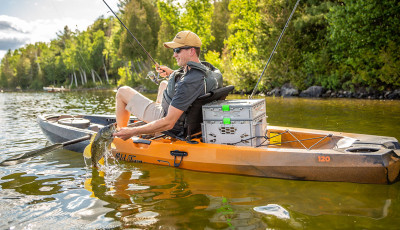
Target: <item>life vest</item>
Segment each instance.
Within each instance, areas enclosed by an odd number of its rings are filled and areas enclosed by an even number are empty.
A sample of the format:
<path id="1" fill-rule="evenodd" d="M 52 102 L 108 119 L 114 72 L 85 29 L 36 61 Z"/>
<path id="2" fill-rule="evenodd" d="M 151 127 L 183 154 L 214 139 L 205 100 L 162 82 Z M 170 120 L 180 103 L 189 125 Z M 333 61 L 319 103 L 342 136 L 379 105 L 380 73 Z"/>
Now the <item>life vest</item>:
<path id="1" fill-rule="evenodd" d="M 204 95 L 212 90 L 222 87 L 223 81 L 222 75 L 220 71 L 211 64 L 207 62 L 202 61 L 201 63 L 192 62 L 188 62 L 187 65 L 191 68 L 199 70 L 204 73 Z M 162 107 L 166 115 L 168 111 L 169 106 L 175 94 L 176 90 L 176 86 L 177 82 L 183 78 L 185 74 L 183 68 L 181 68 L 170 74 L 168 84 L 166 90 L 164 90 L 163 94 Z M 183 123 L 187 113 L 183 113 L 176 123 L 174 127 L 171 131 L 175 133 L 175 134 L 179 136 L 179 132 L 183 132 Z"/>
<path id="2" fill-rule="evenodd" d="M 209 92 L 214 89 L 221 88 L 223 83 L 223 80 L 221 72 L 211 64 L 207 62 L 202 61 L 201 63 L 192 62 L 188 62 L 188 67 L 196 69 L 202 71 L 205 75 L 204 80 L 205 84 L 204 85 L 205 88 L 204 93 L 205 94 Z M 185 73 L 183 68 L 181 68 L 170 74 L 167 88 L 163 91 L 163 96 L 162 107 L 166 113 L 170 104 L 175 94 L 176 88 L 177 79 L 181 80 Z"/>

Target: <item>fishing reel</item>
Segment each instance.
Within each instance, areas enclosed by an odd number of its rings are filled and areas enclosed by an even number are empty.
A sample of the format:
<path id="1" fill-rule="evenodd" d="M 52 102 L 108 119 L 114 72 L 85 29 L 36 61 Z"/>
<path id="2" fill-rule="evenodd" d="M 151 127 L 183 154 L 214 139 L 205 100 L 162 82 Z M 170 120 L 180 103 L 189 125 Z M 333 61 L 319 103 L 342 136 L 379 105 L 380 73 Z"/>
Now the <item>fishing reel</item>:
<path id="1" fill-rule="evenodd" d="M 153 71 L 149 71 L 147 75 L 147 77 L 151 80 L 156 84 L 158 85 L 161 81 L 162 80 L 159 75 L 159 72 L 156 77 L 155 73 Z"/>

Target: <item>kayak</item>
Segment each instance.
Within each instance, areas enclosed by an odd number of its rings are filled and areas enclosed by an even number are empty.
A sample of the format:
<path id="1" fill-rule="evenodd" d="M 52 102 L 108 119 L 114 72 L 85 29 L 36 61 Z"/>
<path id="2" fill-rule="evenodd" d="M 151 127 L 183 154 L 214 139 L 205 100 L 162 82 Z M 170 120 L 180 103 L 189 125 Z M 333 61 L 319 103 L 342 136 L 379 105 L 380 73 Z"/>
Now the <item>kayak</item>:
<path id="1" fill-rule="evenodd" d="M 116 137 L 113 142 L 115 146 L 112 150 L 113 156 L 120 161 L 139 163 L 147 163 L 198 171 L 295 180 L 365 183 L 382 184 L 391 184 L 399 180 L 400 164 L 400 146 L 398 140 L 392 137 L 336 132 L 288 127 L 268 126 L 266 134 L 266 143 L 258 146 L 244 146 L 224 144 L 205 143 L 200 136 L 189 141 L 163 134 L 134 137 L 125 141 Z M 39 125 L 47 139 L 52 143 L 60 143 L 96 133 L 101 127 L 115 122 L 115 116 L 107 115 L 39 115 L 37 119 Z M 86 140 L 66 147 L 64 148 L 81 153 L 90 141 Z M 133 126 L 137 123 L 133 117 L 129 125 Z"/>

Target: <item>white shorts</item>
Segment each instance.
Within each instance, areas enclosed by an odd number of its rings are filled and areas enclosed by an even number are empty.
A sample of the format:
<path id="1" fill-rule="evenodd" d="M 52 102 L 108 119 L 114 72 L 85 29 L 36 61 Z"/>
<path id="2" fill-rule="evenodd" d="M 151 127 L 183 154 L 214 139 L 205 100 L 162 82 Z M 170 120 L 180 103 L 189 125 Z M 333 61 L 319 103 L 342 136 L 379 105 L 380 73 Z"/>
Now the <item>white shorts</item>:
<path id="1" fill-rule="evenodd" d="M 160 119 L 165 116 L 164 115 L 164 111 L 160 103 L 155 103 L 155 102 L 149 99 L 143 95 L 139 93 L 136 93 L 130 100 L 125 108 L 128 111 L 139 119 L 146 122 L 147 123 Z"/>

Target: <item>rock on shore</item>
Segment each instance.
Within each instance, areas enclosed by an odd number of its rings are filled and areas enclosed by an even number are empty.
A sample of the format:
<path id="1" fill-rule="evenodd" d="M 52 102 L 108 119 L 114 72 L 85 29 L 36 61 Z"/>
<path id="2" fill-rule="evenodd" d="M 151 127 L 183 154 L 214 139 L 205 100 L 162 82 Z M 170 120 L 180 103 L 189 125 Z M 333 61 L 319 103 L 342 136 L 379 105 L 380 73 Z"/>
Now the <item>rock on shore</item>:
<path id="1" fill-rule="evenodd" d="M 321 97 L 323 92 L 323 87 L 319 86 L 312 86 L 308 88 L 309 89 L 304 90 L 300 93 L 300 97 Z"/>
<path id="2" fill-rule="evenodd" d="M 353 92 L 344 90 L 334 91 L 330 90 L 326 90 L 321 86 L 312 86 L 304 90 L 299 92 L 296 88 L 289 84 L 284 84 L 281 88 L 277 87 L 270 91 L 265 94 L 268 96 L 274 96 L 291 97 L 295 96 L 315 98 L 321 97 L 324 98 L 349 98 L 372 99 L 387 99 L 391 100 L 396 99 L 400 99 L 400 88 L 393 91 L 378 91 L 371 88 L 360 88 Z"/>

